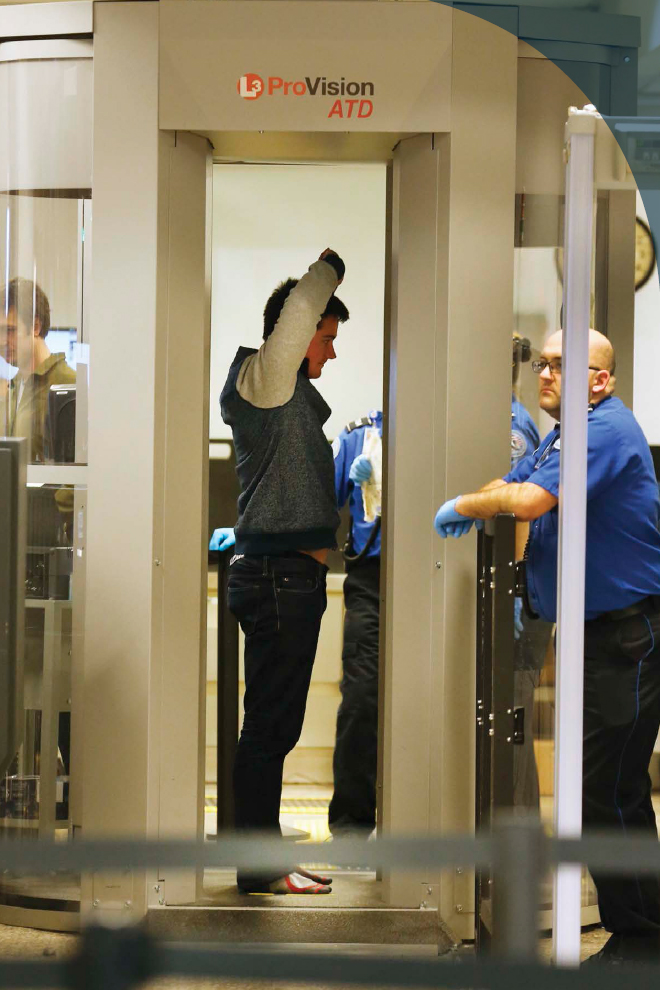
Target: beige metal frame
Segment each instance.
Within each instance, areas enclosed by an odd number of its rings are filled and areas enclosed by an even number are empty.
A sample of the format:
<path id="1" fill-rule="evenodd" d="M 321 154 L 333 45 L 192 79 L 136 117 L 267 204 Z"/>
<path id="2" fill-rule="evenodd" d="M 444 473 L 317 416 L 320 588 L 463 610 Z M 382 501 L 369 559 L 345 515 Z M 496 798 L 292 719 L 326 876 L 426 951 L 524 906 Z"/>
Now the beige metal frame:
<path id="1" fill-rule="evenodd" d="M 516 127 L 517 39 L 473 17 L 458 12 L 454 18 L 452 134 L 402 141 L 395 158 L 392 336 L 390 346 L 389 423 L 385 593 L 386 598 L 384 752 L 384 827 L 389 834 L 461 831 L 473 828 L 475 591 L 476 553 L 473 539 L 443 543 L 432 532 L 433 513 L 446 498 L 472 489 L 509 469 L 510 344 L 513 290 L 513 245 Z M 387 878 L 388 901 L 398 904 L 438 906 L 444 919 L 461 938 L 473 935 L 471 874 L 456 873 L 456 884 L 451 877 L 394 874 Z M 487 71 L 473 72 L 476 59 Z"/>
<path id="2" fill-rule="evenodd" d="M 207 325 L 203 243 L 206 147 L 203 138 L 157 131 L 157 3 L 97 3 L 95 25 L 94 264 L 92 310 L 95 342 L 90 403 L 83 798 L 85 835 L 199 835 L 203 760 L 197 758 L 202 740 L 202 547 L 206 437 Z M 463 491 L 506 468 L 509 442 L 508 416 L 495 421 L 486 407 L 508 409 L 508 342 L 511 326 L 517 41 L 511 35 L 459 12 L 454 16 L 453 134 L 404 140 L 395 155 L 393 271 L 387 541 L 397 541 L 397 554 L 388 553 L 383 820 L 390 833 L 470 828 L 473 820 L 472 675 L 474 550 L 472 541 L 442 549 L 431 528 L 433 512 L 448 493 Z M 83 889 L 83 911 L 143 912 L 148 902 L 181 903 L 196 896 L 194 877 L 94 878 Z M 385 885 L 390 904 L 438 906 L 462 936 L 470 935 L 450 881 L 439 891 L 439 878 L 391 876 Z M 488 69 L 475 79 L 475 57 Z"/>
<path id="3" fill-rule="evenodd" d="M 82 821 L 86 835 L 200 835 L 203 800 L 203 722 L 205 470 L 207 452 L 208 310 L 206 214 L 208 147 L 203 136 L 157 131 L 158 3 L 95 4 L 95 250 L 91 315 L 95 338 L 91 387 L 84 693 Z M 473 824 L 474 540 L 440 544 L 430 525 L 440 502 L 507 471 L 509 456 L 510 341 L 512 316 L 518 41 L 513 36 L 461 11 L 454 11 L 452 133 L 403 139 L 394 158 L 387 504 L 385 523 L 385 659 L 382 782 L 383 828 L 388 834 L 464 831 Z M 143 913 L 149 903 L 192 901 L 199 890 L 199 877 L 160 870 L 146 876 L 94 877 L 83 889 L 83 912 Z M 386 901 L 401 906 L 436 906 L 460 937 L 473 932 L 471 874 L 386 876 Z"/>
<path id="4" fill-rule="evenodd" d="M 208 272 L 209 143 L 202 137 L 158 131 L 158 3 L 96 3 L 95 8 L 94 262 L 91 313 L 95 342 L 89 401 L 89 449 L 82 789 L 82 820 L 85 836 L 201 836 L 203 810 L 204 700 L 208 406 L 207 394 L 210 316 Z M 181 871 L 166 875 L 162 869 L 143 876 L 85 878 L 82 894 L 83 914 L 144 914 L 148 904 L 166 896 L 170 903 L 195 900 L 199 878 Z"/>
<path id="5" fill-rule="evenodd" d="M 73 670 L 74 822 L 90 837 L 200 836 L 203 816 L 206 515 L 209 339 L 208 226 L 210 148 L 203 136 L 158 130 L 158 3 L 150 1 L 94 3 L 94 266 L 89 311 L 95 337 L 91 369 L 88 490 L 76 492 L 76 508 L 87 514 L 87 536 L 78 537 L 77 581 L 86 581 L 83 669 Z M 404 139 L 395 155 L 389 381 L 388 476 L 384 525 L 385 675 L 383 687 L 382 818 L 387 833 L 465 831 L 473 823 L 474 547 L 472 539 L 442 545 L 430 529 L 434 510 L 445 499 L 506 471 L 509 453 L 509 357 L 513 288 L 511 260 L 516 163 L 517 39 L 462 11 L 453 11 L 452 133 Z M 199 875 L 163 869 L 145 873 L 87 877 L 83 889 L 83 917 L 142 915 L 149 904 L 191 902 L 199 891 Z M 459 936 L 472 935 L 472 875 L 387 875 L 386 896 L 391 904 L 437 907 Z M 72 18 L 68 34 L 89 32 L 91 4 L 49 4 L 48 16 Z M 626 230 L 628 202 L 610 211 L 610 247 L 620 245 L 618 230 Z M 369 143 L 352 135 L 355 157 L 373 158 L 380 134 Z M 616 310 L 622 326 L 630 318 L 628 298 Z M 338 153 L 336 144 L 323 141 L 323 159 Z M 314 151 L 306 135 L 297 135 L 297 147 Z M 626 241 L 624 264 L 630 264 L 632 242 Z"/>

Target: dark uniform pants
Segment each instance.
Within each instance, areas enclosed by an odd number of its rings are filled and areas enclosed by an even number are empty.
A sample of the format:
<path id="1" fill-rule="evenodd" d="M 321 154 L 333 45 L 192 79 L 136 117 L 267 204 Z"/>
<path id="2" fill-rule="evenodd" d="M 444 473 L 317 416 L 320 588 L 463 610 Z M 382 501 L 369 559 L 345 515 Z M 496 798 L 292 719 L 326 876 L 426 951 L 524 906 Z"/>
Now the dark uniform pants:
<path id="1" fill-rule="evenodd" d="M 520 815 L 539 814 L 540 806 L 539 781 L 534 748 L 534 700 L 545 658 L 552 634 L 553 624 L 539 619 L 532 620 L 522 612 L 522 632 L 514 643 L 514 707 L 524 709 L 524 726 L 523 743 L 513 746 L 513 793 L 515 813 Z"/>
<path id="2" fill-rule="evenodd" d="M 244 720 L 238 744 L 234 768 L 234 786 L 237 830 L 280 831 L 279 817 L 284 759 L 297 743 L 302 729 L 308 692 L 317 646 L 322 616 L 326 607 L 326 567 L 305 554 L 292 553 L 276 556 L 244 556 L 234 560 L 230 567 L 228 583 L 228 605 L 245 634 L 245 677 Z M 282 869 L 268 873 L 239 872 L 238 886 L 248 887 L 267 882 L 287 873 L 293 867 L 283 863 Z"/>
<path id="3" fill-rule="evenodd" d="M 649 606 L 647 612 L 618 621 L 594 620 L 585 624 L 585 642 L 583 792 L 583 829 L 615 829 L 632 840 L 636 834 L 657 836 L 656 822 L 651 800 L 651 785 L 648 768 L 660 725 L 660 613 Z M 660 936 L 660 885 L 657 877 L 619 877 L 594 874 L 602 923 L 615 934 Z"/>
<path id="4" fill-rule="evenodd" d="M 329 811 L 329 828 L 333 835 L 351 833 L 370 833 L 376 824 L 376 800 L 378 699 L 380 557 L 370 557 L 356 564 L 348 572 L 344 584 L 345 612 L 341 691 L 342 700 L 338 712 L 333 770 L 334 776 L 334 792 Z"/>

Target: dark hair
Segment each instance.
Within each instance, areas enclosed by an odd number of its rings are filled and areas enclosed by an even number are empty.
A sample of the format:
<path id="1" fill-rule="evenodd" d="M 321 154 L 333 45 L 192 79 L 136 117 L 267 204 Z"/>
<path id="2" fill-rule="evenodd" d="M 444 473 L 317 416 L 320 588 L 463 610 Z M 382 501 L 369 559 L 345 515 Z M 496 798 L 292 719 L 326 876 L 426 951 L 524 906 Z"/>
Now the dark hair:
<path id="1" fill-rule="evenodd" d="M 0 306 L 5 314 L 14 309 L 19 317 L 27 326 L 32 328 L 39 323 L 39 337 L 45 337 L 50 329 L 50 308 L 48 299 L 45 293 L 36 282 L 22 277 L 15 277 L 0 290 Z"/>
<path id="2" fill-rule="evenodd" d="M 278 321 L 285 302 L 291 291 L 298 283 L 298 279 L 289 278 L 278 286 L 273 292 L 267 302 L 264 311 L 264 321 L 263 340 L 267 339 L 273 331 Z M 333 294 L 329 299 L 325 309 L 321 316 L 321 320 L 329 316 L 335 316 L 340 323 L 345 323 L 349 318 L 349 311 L 342 301 Z"/>

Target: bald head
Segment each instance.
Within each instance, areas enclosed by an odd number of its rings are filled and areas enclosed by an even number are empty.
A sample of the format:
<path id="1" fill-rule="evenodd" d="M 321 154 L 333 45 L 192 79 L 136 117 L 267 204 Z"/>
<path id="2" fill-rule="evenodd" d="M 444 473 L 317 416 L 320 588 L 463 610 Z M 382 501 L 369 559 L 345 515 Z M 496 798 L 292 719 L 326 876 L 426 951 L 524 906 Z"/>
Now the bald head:
<path id="1" fill-rule="evenodd" d="M 615 371 L 615 354 L 613 346 L 607 337 L 593 329 L 589 329 L 589 364 L 607 371 L 609 371 L 612 376 Z"/>
<path id="2" fill-rule="evenodd" d="M 615 370 L 615 354 L 613 346 L 607 337 L 594 329 L 589 329 L 589 364 L 596 368 L 602 369 L 614 374 Z M 558 331 L 547 338 L 542 352 L 550 351 L 554 354 L 562 354 L 563 331 Z"/>
<path id="3" fill-rule="evenodd" d="M 590 329 L 588 342 L 589 382 L 588 402 L 598 403 L 611 394 L 614 390 L 615 352 L 609 339 L 595 329 Z M 539 376 L 539 401 L 542 408 L 555 418 L 559 419 L 561 404 L 561 372 L 554 374 L 547 368 Z M 562 331 L 558 331 L 546 339 L 540 356 L 557 365 L 561 365 L 563 337 Z"/>

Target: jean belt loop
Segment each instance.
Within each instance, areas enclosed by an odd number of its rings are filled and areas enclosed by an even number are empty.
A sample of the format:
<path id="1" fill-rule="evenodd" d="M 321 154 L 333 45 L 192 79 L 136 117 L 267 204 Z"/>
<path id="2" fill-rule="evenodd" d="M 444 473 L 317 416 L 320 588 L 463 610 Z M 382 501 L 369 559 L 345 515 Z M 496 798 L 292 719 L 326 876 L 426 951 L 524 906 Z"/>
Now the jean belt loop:
<path id="1" fill-rule="evenodd" d="M 268 566 L 269 560 L 268 556 L 263 555 L 262 560 L 262 576 L 266 577 L 268 574 Z"/>

